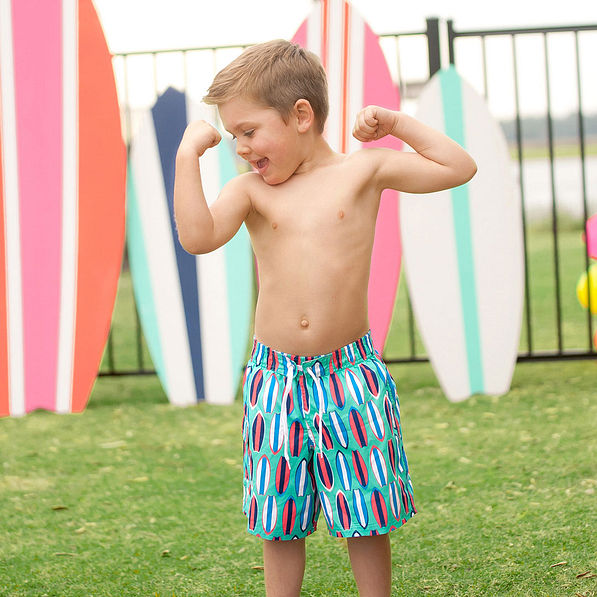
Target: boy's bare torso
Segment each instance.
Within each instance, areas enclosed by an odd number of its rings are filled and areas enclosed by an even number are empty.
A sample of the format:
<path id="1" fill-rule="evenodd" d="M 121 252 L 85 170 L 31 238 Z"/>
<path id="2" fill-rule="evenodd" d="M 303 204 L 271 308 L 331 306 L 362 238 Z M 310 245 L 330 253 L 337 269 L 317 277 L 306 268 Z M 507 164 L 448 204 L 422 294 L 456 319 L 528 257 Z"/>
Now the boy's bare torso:
<path id="1" fill-rule="evenodd" d="M 226 184 L 216 201 L 208 209 L 203 192 L 197 157 L 218 143 L 221 137 L 215 128 L 204 122 L 191 123 L 185 132 L 177 157 L 177 177 L 175 183 L 175 204 L 179 237 L 184 248 L 194 253 L 210 252 L 221 246 L 231 238 L 244 220 L 247 226 L 257 260 L 260 286 L 255 318 L 255 337 L 264 344 L 287 353 L 312 356 L 327 353 L 359 338 L 369 329 L 367 306 L 370 264 L 381 189 L 388 188 L 414 193 L 431 192 L 463 184 L 474 175 L 476 167 L 471 157 L 450 139 L 406 115 L 375 106 L 366 107 L 357 115 L 353 135 L 363 143 L 390 134 L 404 140 L 416 152 L 397 152 L 380 148 L 364 149 L 349 155 L 334 153 L 315 127 L 313 112 L 308 100 L 298 99 L 286 120 L 274 109 L 242 97 L 234 97 L 218 106 L 224 127 L 237 139 L 237 153 L 258 171 L 234 178 Z"/>
<path id="2" fill-rule="evenodd" d="M 272 186 L 265 183 L 259 174 L 250 173 L 243 177 L 253 206 L 246 222 L 258 264 L 259 294 L 255 316 L 255 334 L 258 340 L 271 347 L 291 354 L 312 355 L 324 354 L 345 345 L 366 333 L 368 328 L 367 298 L 371 256 L 380 194 L 367 180 L 367 172 L 361 153 L 349 155 L 336 154 L 330 163 L 299 174 L 295 174 L 282 184 Z"/>

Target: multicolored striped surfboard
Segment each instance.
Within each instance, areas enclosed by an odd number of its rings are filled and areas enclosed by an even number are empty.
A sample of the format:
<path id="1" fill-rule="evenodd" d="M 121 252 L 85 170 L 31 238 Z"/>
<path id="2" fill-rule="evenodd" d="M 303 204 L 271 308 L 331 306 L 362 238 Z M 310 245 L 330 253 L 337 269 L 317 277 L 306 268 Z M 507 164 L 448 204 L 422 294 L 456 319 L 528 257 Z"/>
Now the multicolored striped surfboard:
<path id="1" fill-rule="evenodd" d="M 377 37 L 356 10 L 345 0 L 321 0 L 293 37 L 293 41 L 319 55 L 328 76 L 330 112 L 325 131 L 326 139 L 334 150 L 341 152 L 351 152 L 364 146 L 351 135 L 356 115 L 365 106 L 373 104 L 392 109 L 399 109 L 399 97 L 397 89 L 393 82 Z M 398 192 L 386 189 L 382 195 L 378 216 L 372 258 L 368 298 L 370 326 L 374 345 L 381 352 L 384 347 L 390 325 L 399 279 L 401 254 L 398 203 Z M 382 139 L 366 144 L 367 147 L 379 146 L 400 149 L 403 143 L 398 139 L 388 136 Z"/>
<path id="2" fill-rule="evenodd" d="M 478 172 L 471 182 L 451 190 L 425 195 L 403 194 L 401 204 L 402 239 L 407 283 L 418 325 L 431 362 L 444 392 L 451 401 L 462 400 L 475 393 L 501 394 L 509 390 L 517 354 L 523 306 L 524 268 L 520 200 L 515 196 L 509 155 L 504 135 L 481 97 L 451 67 L 436 74 L 423 90 L 418 102 L 417 118 L 451 137 L 468 150 L 478 164 Z"/>
<path id="3" fill-rule="evenodd" d="M 0 0 L 0 405 L 0 416 L 21 415 L 39 408 L 63 413 L 83 411 L 98 370 L 110 323 L 124 245 L 125 149 L 121 134 L 120 117 L 110 55 L 91 0 Z"/>
<path id="4" fill-rule="evenodd" d="M 146 112 L 130 151 L 127 195 L 128 199 L 127 242 L 135 296 L 145 337 L 160 380 L 171 403 L 183 406 L 204 400 L 219 404 L 231 403 L 241 379 L 242 367 L 248 350 L 252 301 L 252 256 L 248 234 L 244 225 L 229 243 L 210 254 L 195 256 L 186 253 L 179 242 L 174 219 L 173 198 L 176 151 L 188 122 L 197 119 L 211 120 L 212 113 L 206 107 L 190 102 L 183 92 L 170 88 L 160 96 L 152 109 Z M 238 174 L 232 151 L 223 140 L 217 148 L 207 151 L 201 159 L 202 184 L 209 203 L 215 199 L 224 183 Z"/>

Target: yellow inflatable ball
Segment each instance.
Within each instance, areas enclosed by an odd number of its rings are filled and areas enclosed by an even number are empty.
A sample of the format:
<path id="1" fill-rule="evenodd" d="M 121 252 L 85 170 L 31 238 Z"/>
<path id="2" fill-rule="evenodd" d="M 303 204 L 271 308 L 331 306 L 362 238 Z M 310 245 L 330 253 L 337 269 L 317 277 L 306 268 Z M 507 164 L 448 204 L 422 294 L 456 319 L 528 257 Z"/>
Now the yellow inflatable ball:
<path id="1" fill-rule="evenodd" d="M 591 314 L 597 314 L 597 264 L 592 264 L 589 269 L 589 274 L 587 277 L 587 272 L 583 272 L 576 286 L 576 293 L 579 301 L 583 308 L 587 309 L 589 301 L 589 284 L 590 282 L 591 306 Z"/>

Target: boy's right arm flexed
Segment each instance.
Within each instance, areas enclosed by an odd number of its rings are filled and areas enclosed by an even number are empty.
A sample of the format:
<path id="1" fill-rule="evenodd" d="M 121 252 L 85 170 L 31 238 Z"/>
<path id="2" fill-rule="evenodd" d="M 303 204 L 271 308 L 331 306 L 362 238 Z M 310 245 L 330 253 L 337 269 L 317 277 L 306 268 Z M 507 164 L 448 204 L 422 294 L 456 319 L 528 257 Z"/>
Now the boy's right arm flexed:
<path id="1" fill-rule="evenodd" d="M 208 207 L 202 186 L 199 159 L 206 150 L 217 145 L 221 139 L 220 133 L 212 126 L 204 121 L 194 121 L 187 126 L 177 152 L 174 191 L 174 210 L 180 243 L 187 252 L 195 254 L 211 252 L 229 241 L 238 230 L 250 211 L 251 203 L 240 177 L 231 180 L 224 186 L 215 202 Z"/>

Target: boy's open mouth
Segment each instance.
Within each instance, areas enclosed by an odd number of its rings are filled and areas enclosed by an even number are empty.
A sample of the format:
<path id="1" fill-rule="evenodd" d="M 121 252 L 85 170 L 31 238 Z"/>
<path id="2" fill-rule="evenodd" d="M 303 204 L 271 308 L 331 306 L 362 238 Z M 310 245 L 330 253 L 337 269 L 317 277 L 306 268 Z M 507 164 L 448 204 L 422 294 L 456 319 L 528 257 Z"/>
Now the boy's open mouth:
<path id="1" fill-rule="evenodd" d="M 263 170 L 264 170 L 268 163 L 268 158 L 262 158 L 256 162 L 257 169 L 261 172 Z"/>

